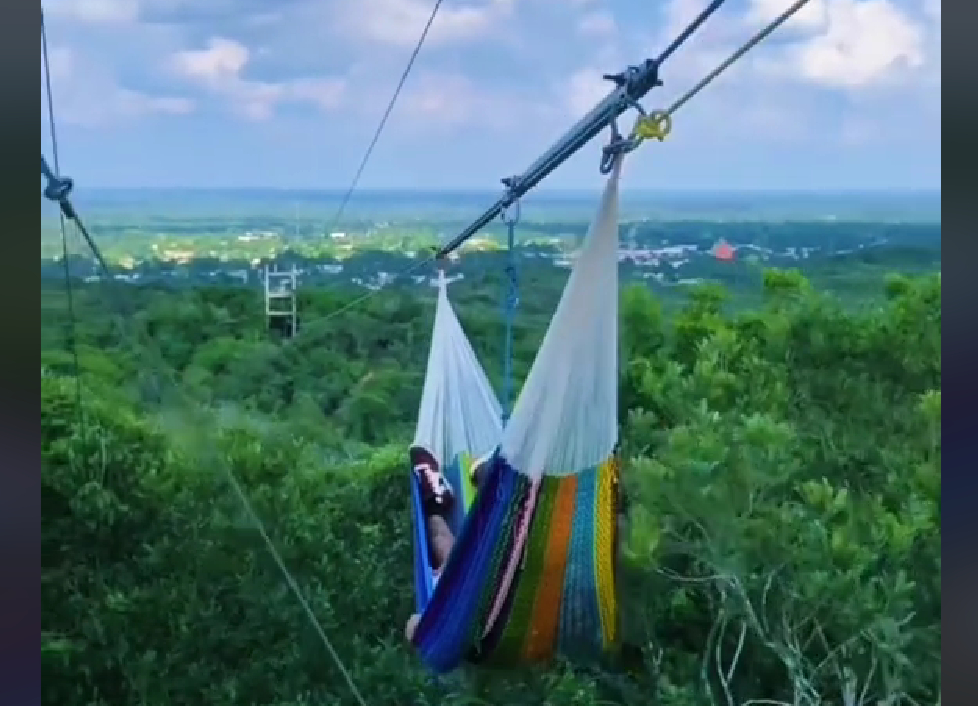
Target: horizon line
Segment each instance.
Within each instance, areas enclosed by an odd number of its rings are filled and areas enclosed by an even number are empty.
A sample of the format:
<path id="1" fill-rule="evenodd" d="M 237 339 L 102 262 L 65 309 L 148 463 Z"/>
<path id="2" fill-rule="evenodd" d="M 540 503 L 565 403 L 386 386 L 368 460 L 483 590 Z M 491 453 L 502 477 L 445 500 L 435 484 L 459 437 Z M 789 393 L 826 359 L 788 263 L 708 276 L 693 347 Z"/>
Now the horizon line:
<path id="1" fill-rule="evenodd" d="M 832 189 L 824 188 L 809 188 L 753 187 L 745 188 L 731 187 L 687 188 L 667 187 L 621 188 L 620 193 L 703 194 L 765 194 L 788 195 L 880 195 L 912 193 L 934 195 L 941 194 L 941 186 L 929 187 L 869 187 Z M 324 188 L 265 186 L 139 186 L 85 185 L 86 191 L 138 192 L 142 191 L 177 192 L 209 192 L 254 191 L 317 194 L 345 194 L 346 187 Z M 381 193 L 430 194 L 469 194 L 502 193 L 502 189 L 470 187 L 420 188 L 405 186 L 362 187 L 352 194 L 353 199 L 359 194 Z M 600 191 L 600 187 L 582 187 L 550 188 L 535 188 L 522 198 L 531 197 L 535 194 L 559 194 L 592 193 Z"/>

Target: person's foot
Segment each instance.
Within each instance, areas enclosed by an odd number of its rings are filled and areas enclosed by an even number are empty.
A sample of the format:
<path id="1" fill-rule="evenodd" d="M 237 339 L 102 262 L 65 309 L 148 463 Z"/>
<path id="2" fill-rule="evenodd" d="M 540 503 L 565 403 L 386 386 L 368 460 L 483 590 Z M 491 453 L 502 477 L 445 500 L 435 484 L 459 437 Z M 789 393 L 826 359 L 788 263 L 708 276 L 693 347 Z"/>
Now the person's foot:
<path id="1" fill-rule="evenodd" d="M 416 614 L 412 614 L 407 621 L 404 634 L 407 641 L 411 642 L 416 631 L 420 620 L 420 615 Z"/>
<path id="2" fill-rule="evenodd" d="M 412 447 L 409 452 L 413 470 L 420 484 L 422 500 L 427 513 L 444 512 L 450 509 L 454 501 L 454 494 L 450 484 L 441 472 L 437 461 L 430 452 L 421 447 Z"/>
<path id="3" fill-rule="evenodd" d="M 490 452 L 484 456 L 474 461 L 471 467 L 470 477 L 473 484 L 477 490 L 480 488 L 489 470 L 489 465 L 493 458 L 494 452 Z"/>

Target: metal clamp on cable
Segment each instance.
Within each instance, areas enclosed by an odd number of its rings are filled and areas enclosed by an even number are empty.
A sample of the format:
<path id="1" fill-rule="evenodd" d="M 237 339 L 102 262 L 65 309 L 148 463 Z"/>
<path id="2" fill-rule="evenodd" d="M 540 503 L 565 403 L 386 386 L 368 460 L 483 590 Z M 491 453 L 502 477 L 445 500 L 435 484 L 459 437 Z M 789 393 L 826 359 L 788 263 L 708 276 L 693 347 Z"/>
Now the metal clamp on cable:
<path id="1" fill-rule="evenodd" d="M 501 212 L 501 220 L 507 227 L 507 260 L 504 268 L 508 281 L 506 304 L 510 312 L 519 305 L 518 279 L 515 258 L 515 236 L 514 232 L 515 226 L 519 221 L 521 213 L 520 201 L 517 199 Z"/>
<path id="2" fill-rule="evenodd" d="M 509 226 L 517 224 L 519 222 L 521 213 L 520 200 L 516 199 L 503 209 L 500 215 L 502 221 L 505 225 Z"/>
<path id="3" fill-rule="evenodd" d="M 609 126 L 611 130 L 611 136 L 608 144 L 602 148 L 602 155 L 599 169 L 601 174 L 606 174 L 610 173 L 617 158 L 632 151 L 642 142 L 633 135 L 626 138 L 622 137 L 617 125 L 617 120 L 612 120 Z"/>
<path id="4" fill-rule="evenodd" d="M 502 211 L 500 215 L 501 220 L 507 227 L 507 243 L 508 247 L 507 262 L 505 269 L 509 282 L 507 297 L 507 306 L 514 308 L 518 305 L 518 284 L 513 250 L 515 246 L 514 228 L 520 220 L 521 214 L 521 202 L 519 198 L 515 198 Z M 503 184 L 512 190 L 517 182 L 517 177 L 510 177 L 502 180 Z"/>
<path id="5" fill-rule="evenodd" d="M 636 102 L 635 107 L 639 110 L 640 114 L 636 121 L 630 134 L 627 138 L 623 137 L 618 128 L 616 119 L 610 122 L 611 136 L 608 144 L 603 147 L 601 160 L 599 169 L 602 174 L 610 173 L 616 158 L 635 150 L 645 139 L 654 139 L 662 141 L 670 134 L 672 125 L 671 117 L 668 113 L 661 111 L 654 111 L 648 114 Z"/>
<path id="6" fill-rule="evenodd" d="M 76 220 L 76 214 L 69 198 L 70 194 L 73 189 L 73 182 L 70 178 L 57 176 L 52 172 L 42 153 L 41 158 L 41 174 L 48 181 L 42 193 L 46 198 L 59 204 L 61 210 L 65 217 L 71 220 Z"/>
<path id="7" fill-rule="evenodd" d="M 501 178 L 501 182 L 506 188 L 506 192 L 501 200 L 503 207 L 501 212 L 501 216 L 504 223 L 509 224 L 507 213 L 505 213 L 515 205 L 515 224 L 519 219 L 519 200 L 521 193 L 520 187 L 522 183 L 518 174 L 510 177 Z"/>
<path id="8" fill-rule="evenodd" d="M 506 204 L 500 213 L 500 218 L 507 228 L 507 246 L 505 271 L 507 279 L 504 306 L 506 328 L 504 350 L 503 373 L 503 387 L 501 397 L 502 419 L 504 426 L 508 421 L 511 410 L 512 372 L 512 335 L 515 312 L 519 304 L 518 282 L 515 255 L 515 227 L 521 217 L 521 203 L 516 192 L 519 180 L 516 176 L 501 180 L 507 188 Z"/>
<path id="9" fill-rule="evenodd" d="M 632 135 L 640 141 L 647 139 L 655 139 L 662 142 L 671 132 L 672 126 L 672 117 L 668 112 L 662 111 L 654 111 L 650 113 L 642 115 L 637 119 L 632 131 Z"/>
<path id="10" fill-rule="evenodd" d="M 627 105 L 635 109 L 639 114 L 628 137 L 624 138 L 620 133 L 615 117 L 610 120 L 611 137 L 608 144 L 603 148 L 599 169 L 602 174 L 609 174 L 617 158 L 634 150 L 646 139 L 655 139 L 662 141 L 670 133 L 672 124 L 670 114 L 662 111 L 647 112 L 637 100 L 626 94 L 624 99 Z M 631 73 L 625 72 L 620 74 L 608 75 L 602 77 L 620 86 L 627 85 Z M 661 86 L 663 82 L 656 76 L 653 82 L 654 87 Z M 636 71 L 631 66 L 629 71 Z"/>

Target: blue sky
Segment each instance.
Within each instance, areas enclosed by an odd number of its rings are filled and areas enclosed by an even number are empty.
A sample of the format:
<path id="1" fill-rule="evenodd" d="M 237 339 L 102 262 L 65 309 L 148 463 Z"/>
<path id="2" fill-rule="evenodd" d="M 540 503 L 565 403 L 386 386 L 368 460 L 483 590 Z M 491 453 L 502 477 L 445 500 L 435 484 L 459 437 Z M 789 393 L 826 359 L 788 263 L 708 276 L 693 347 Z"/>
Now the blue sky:
<path id="1" fill-rule="evenodd" d="M 46 0 L 45 5 L 63 171 L 83 186 L 344 188 L 348 184 L 431 9 L 433 0 Z M 665 143 L 647 144 L 627 160 L 624 186 L 643 189 L 767 189 L 816 190 L 940 188 L 940 0 L 811 0 L 805 10 L 676 116 L 673 134 Z M 365 188 L 495 189 L 501 176 L 521 171 L 609 89 L 599 77 L 655 54 L 707 0 L 446 0 L 360 184 Z M 665 85 L 645 99 L 648 108 L 665 106 L 788 4 L 791 0 L 730 0 L 662 70 Z M 599 139 L 544 182 L 552 188 L 596 188 Z M 47 122 L 42 116 L 42 150 L 50 154 Z"/>

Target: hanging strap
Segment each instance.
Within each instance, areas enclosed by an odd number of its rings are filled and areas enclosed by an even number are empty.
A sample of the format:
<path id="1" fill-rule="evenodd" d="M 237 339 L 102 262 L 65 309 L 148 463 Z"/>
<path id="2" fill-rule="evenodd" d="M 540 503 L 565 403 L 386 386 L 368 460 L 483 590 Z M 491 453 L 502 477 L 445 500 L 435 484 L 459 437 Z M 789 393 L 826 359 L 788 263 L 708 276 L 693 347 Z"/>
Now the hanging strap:
<path id="1" fill-rule="evenodd" d="M 502 420 L 504 425 L 508 421 L 512 407 L 512 356 L 513 326 L 516 310 L 519 304 L 519 295 L 515 251 L 515 227 L 520 217 L 520 201 L 516 200 L 500 213 L 502 220 L 507 227 L 507 259 L 505 269 L 507 280 L 504 301 L 505 333 L 503 369 L 503 379 L 501 399 L 502 407 Z"/>

